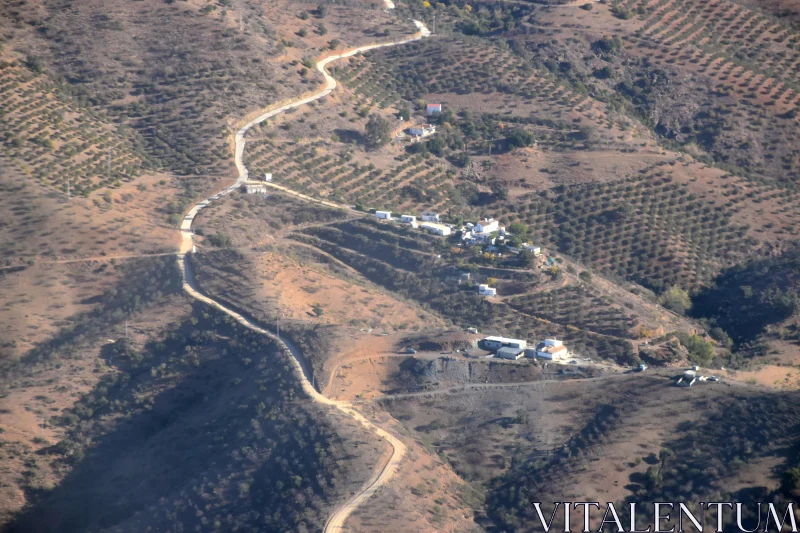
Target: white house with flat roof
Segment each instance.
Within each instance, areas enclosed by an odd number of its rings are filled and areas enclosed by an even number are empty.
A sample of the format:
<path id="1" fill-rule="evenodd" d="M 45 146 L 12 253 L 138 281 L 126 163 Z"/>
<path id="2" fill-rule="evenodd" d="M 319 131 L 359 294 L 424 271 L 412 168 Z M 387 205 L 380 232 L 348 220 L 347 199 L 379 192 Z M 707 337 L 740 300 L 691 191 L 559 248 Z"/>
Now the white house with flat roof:
<path id="1" fill-rule="evenodd" d="M 429 116 L 439 114 L 443 113 L 442 112 L 442 104 L 438 103 L 429 103 L 426 107 L 426 114 Z"/>
<path id="2" fill-rule="evenodd" d="M 401 215 L 400 220 L 401 222 L 410 224 L 416 222 L 416 216 L 410 215 Z"/>
<path id="3" fill-rule="evenodd" d="M 440 216 L 438 213 L 430 212 L 423 212 L 422 217 L 421 215 L 421 220 L 425 222 L 436 222 L 436 223 L 440 222 Z"/>
<path id="4" fill-rule="evenodd" d="M 527 251 L 531 253 L 535 256 L 537 256 L 541 255 L 541 246 L 531 245 L 527 243 L 523 245 L 523 248 Z"/>
<path id="5" fill-rule="evenodd" d="M 392 220 L 391 211 L 376 211 L 375 214 L 378 219 L 388 220 Z"/>
<path id="6" fill-rule="evenodd" d="M 244 185 L 244 189 L 247 194 L 263 194 L 267 193 L 267 186 L 262 183 L 247 183 Z"/>
<path id="7" fill-rule="evenodd" d="M 496 353 L 496 357 L 504 359 L 513 360 L 517 360 L 525 356 L 525 350 L 521 348 L 509 347 L 503 347 L 498 349 Z"/>
<path id="8" fill-rule="evenodd" d="M 484 296 L 496 296 L 496 288 L 489 287 L 487 284 L 480 284 L 478 288 L 478 294 Z"/>
<path id="9" fill-rule="evenodd" d="M 419 226 L 423 229 L 431 233 L 443 236 L 448 236 L 452 234 L 452 229 L 448 226 L 443 224 L 439 224 L 430 222 L 424 222 Z"/>
<path id="10" fill-rule="evenodd" d="M 431 124 L 421 124 L 423 125 L 412 126 L 408 131 L 410 135 L 417 137 L 426 137 L 435 133 L 436 129 L 436 126 Z"/>
<path id="11" fill-rule="evenodd" d="M 508 338 L 497 336 L 488 336 L 481 340 L 486 349 L 495 350 L 505 347 L 517 348 L 524 350 L 527 346 L 527 342 L 523 340 Z"/>

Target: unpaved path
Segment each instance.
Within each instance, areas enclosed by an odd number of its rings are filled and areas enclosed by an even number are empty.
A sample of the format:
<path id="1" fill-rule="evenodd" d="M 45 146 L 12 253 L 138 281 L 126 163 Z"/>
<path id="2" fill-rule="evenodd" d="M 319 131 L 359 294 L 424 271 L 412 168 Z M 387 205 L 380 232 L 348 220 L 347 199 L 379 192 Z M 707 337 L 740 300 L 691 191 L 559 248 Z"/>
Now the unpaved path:
<path id="1" fill-rule="evenodd" d="M 615 373 L 592 377 L 574 378 L 567 380 L 561 379 L 557 380 L 547 379 L 509 383 L 474 383 L 461 385 L 440 389 L 406 393 L 389 394 L 366 400 L 360 400 L 355 403 L 370 403 L 420 397 L 430 397 L 445 394 L 455 394 L 460 392 L 475 391 L 502 388 L 523 388 L 556 383 L 575 382 L 594 382 L 611 380 L 626 375 L 622 373 Z"/>
<path id="2" fill-rule="evenodd" d="M 236 133 L 234 155 L 239 177 L 235 183 L 192 207 L 186 214 L 180 227 L 182 238 L 181 248 L 177 256 L 183 279 L 183 288 L 191 296 L 229 315 L 242 325 L 273 339 L 289 353 L 305 393 L 315 402 L 335 408 L 359 422 L 383 439 L 392 447 L 392 453 L 387 463 L 377 469 L 361 490 L 355 496 L 338 508 L 328 520 L 324 529 L 325 533 L 343 530 L 345 521 L 355 509 L 370 497 L 394 476 L 406 451 L 405 445 L 392 434 L 374 424 L 353 408 L 349 402 L 332 400 L 317 391 L 311 384 L 312 375 L 310 366 L 298 347 L 266 330 L 250 319 L 203 294 L 196 284 L 186 254 L 195 252 L 191 226 L 198 212 L 215 200 L 234 191 L 247 181 L 249 173 L 243 161 L 245 135 L 250 128 L 279 113 L 301 106 L 330 94 L 337 86 L 336 80 L 324 69 L 329 63 L 372 49 L 409 43 L 430 35 L 430 31 L 420 21 L 413 21 L 419 31 L 411 38 L 398 41 L 363 46 L 344 53 L 324 58 L 317 63 L 317 69 L 324 76 L 326 83 L 322 90 L 312 95 L 264 112 L 246 124 Z M 390 0 L 386 0 L 387 10 L 395 6 Z M 344 207 L 332 203 L 333 207 Z M 295 192 L 282 188 L 286 192 Z"/>

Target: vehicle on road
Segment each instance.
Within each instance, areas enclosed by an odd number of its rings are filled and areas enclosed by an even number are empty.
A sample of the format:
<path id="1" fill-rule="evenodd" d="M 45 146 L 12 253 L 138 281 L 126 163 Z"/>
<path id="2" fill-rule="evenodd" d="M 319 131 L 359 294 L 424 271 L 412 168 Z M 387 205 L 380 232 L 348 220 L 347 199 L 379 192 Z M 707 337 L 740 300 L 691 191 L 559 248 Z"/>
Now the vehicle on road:
<path id="1" fill-rule="evenodd" d="M 716 382 L 720 381 L 718 377 L 713 375 L 708 378 L 708 381 Z"/>

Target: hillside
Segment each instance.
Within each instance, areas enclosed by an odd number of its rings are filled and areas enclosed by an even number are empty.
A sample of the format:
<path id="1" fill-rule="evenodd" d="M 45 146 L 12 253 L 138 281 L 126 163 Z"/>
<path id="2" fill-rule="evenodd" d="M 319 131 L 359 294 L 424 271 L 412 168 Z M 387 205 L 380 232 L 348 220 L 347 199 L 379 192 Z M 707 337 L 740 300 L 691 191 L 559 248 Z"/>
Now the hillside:
<path id="1" fill-rule="evenodd" d="M 703 289 L 693 299 L 692 315 L 706 319 L 711 327 L 718 328 L 738 347 L 745 353 L 762 353 L 766 351 L 766 345 L 756 342 L 774 340 L 798 345 L 798 314 L 800 310 L 799 290 L 800 286 L 800 254 L 796 249 L 776 257 L 754 261 L 723 271 L 711 286 Z"/>
<path id="2" fill-rule="evenodd" d="M 532 501 L 636 502 L 785 501 L 799 494 L 800 362 L 800 3 L 796 0 L 445 0 L 322 0 L 12 0 L 0 3 L 0 532 L 113 531 L 486 532 L 539 530 Z M 488 336 L 502 336 L 521 353 L 497 352 Z M 541 352 L 544 339 L 562 351 Z"/>
<path id="3" fill-rule="evenodd" d="M 176 271 L 172 261 L 131 270 L 120 285 L 129 288 L 138 282 L 143 292 L 119 297 L 116 290 L 108 290 L 98 312 L 74 318 L 75 329 L 50 341 L 22 364 L 6 369 L 3 423 L 16 428 L 25 402 L 52 406 L 41 413 L 41 428 L 33 441 L 12 434 L 4 449 L 5 480 L 19 484 L 19 492 L 8 503 L 25 498 L 28 507 L 7 526 L 7 531 L 81 531 L 110 527 L 139 531 L 146 528 L 162 529 L 175 523 L 209 525 L 218 522 L 246 529 L 314 529 L 327 518 L 331 503 L 358 487 L 371 466 L 384 451 L 364 429 L 311 405 L 303 395 L 283 353 L 260 336 L 238 326 L 213 310 L 174 295 Z M 131 321 L 137 334 L 128 340 L 126 327 L 111 343 L 104 343 L 109 331 Z M 103 375 L 85 377 L 80 362 L 90 363 L 96 357 Z M 48 367 L 70 369 L 70 373 L 47 380 Z M 76 378 L 87 386 L 76 391 L 67 384 Z M 275 483 L 264 484 L 264 471 Z M 264 507 L 283 511 L 263 514 Z M 157 275 L 164 283 L 151 284 Z M 142 286 L 142 274 L 151 281 Z M 152 312 L 163 319 L 154 323 Z M 174 317 L 164 325 L 163 317 Z"/>
<path id="4" fill-rule="evenodd" d="M 399 398 L 381 403 L 412 432 L 414 438 L 435 449 L 485 500 L 484 514 L 479 522 L 486 530 L 541 531 L 531 501 L 543 502 L 543 509 L 551 509 L 553 501 L 608 501 L 627 509 L 627 502 L 673 501 L 706 501 L 712 494 L 739 501 L 782 495 L 782 474 L 795 465 L 798 399 L 796 394 L 780 395 L 715 384 L 687 390 L 675 387 L 667 376 L 612 376 L 597 384 L 577 381 L 532 383 L 525 386 L 466 391 L 416 398 Z M 780 428 L 765 428 L 758 419 L 767 412 L 779 413 L 788 423 Z M 734 430 L 718 422 L 723 419 L 738 421 Z M 577 524 L 584 518 L 578 510 L 572 520 Z"/>

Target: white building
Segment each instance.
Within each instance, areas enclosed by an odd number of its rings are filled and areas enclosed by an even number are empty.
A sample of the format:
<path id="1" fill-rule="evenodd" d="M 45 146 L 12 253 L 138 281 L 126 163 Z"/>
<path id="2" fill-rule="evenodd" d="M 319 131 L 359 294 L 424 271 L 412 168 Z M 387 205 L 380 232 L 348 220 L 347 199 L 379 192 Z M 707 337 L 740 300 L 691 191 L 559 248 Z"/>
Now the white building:
<path id="1" fill-rule="evenodd" d="M 375 214 L 378 219 L 391 220 L 392 220 L 391 211 L 376 211 Z"/>
<path id="2" fill-rule="evenodd" d="M 474 226 L 473 231 L 475 233 L 486 234 L 494 232 L 499 230 L 499 222 L 490 217 L 479 222 Z"/>
<path id="3" fill-rule="evenodd" d="M 428 212 L 424 212 L 421 217 L 421 220 L 427 222 L 436 222 L 436 223 L 440 222 L 440 217 L 438 213 Z"/>
<path id="4" fill-rule="evenodd" d="M 552 339 L 544 339 L 546 340 L 537 346 L 536 356 L 541 359 L 554 360 L 564 359 L 570 356 L 566 346 L 563 345 L 563 341 Z"/>
<path id="5" fill-rule="evenodd" d="M 531 245 L 527 243 L 523 245 L 523 248 L 527 251 L 531 253 L 535 256 L 537 256 L 541 255 L 541 247 L 539 246 Z"/>
<path id="6" fill-rule="evenodd" d="M 443 113 L 442 112 L 442 104 L 432 103 L 431 104 L 427 104 L 426 109 L 426 113 L 429 117 L 430 116 Z"/>
<path id="7" fill-rule="evenodd" d="M 244 189 L 247 194 L 266 194 L 267 190 L 267 186 L 265 184 L 257 183 L 248 183 L 244 185 Z"/>
<path id="8" fill-rule="evenodd" d="M 524 350 L 528 343 L 524 340 L 514 339 L 496 336 L 489 336 L 482 340 L 483 344 L 487 349 L 496 350 L 505 346 Z"/>
<path id="9" fill-rule="evenodd" d="M 436 130 L 436 126 L 431 124 L 425 124 L 411 127 L 408 131 L 410 135 L 418 137 L 425 137 L 434 134 Z"/>
<path id="10" fill-rule="evenodd" d="M 431 233 L 443 236 L 447 236 L 451 235 L 452 231 L 450 227 L 443 224 L 439 224 L 430 222 L 424 222 L 419 226 L 423 229 Z"/>
<path id="11" fill-rule="evenodd" d="M 504 359 L 513 360 L 517 360 L 525 356 L 525 350 L 521 348 L 507 347 L 503 347 L 498 349 L 496 353 L 496 357 Z"/>
<path id="12" fill-rule="evenodd" d="M 486 296 L 495 296 L 496 294 L 496 288 L 489 287 L 487 284 L 480 284 L 478 288 L 478 291 L 479 295 Z"/>
<path id="13" fill-rule="evenodd" d="M 267 182 L 271 182 L 273 178 L 273 177 L 272 173 L 265 173 L 264 181 Z"/>
<path id="14" fill-rule="evenodd" d="M 416 222 L 416 216 L 410 215 L 401 215 L 400 220 L 402 222 L 411 224 Z"/>

